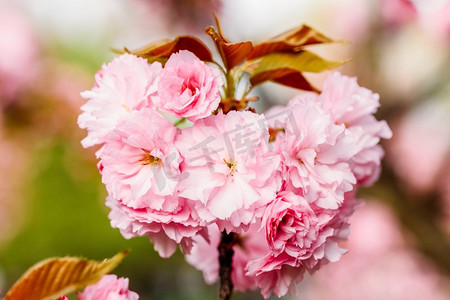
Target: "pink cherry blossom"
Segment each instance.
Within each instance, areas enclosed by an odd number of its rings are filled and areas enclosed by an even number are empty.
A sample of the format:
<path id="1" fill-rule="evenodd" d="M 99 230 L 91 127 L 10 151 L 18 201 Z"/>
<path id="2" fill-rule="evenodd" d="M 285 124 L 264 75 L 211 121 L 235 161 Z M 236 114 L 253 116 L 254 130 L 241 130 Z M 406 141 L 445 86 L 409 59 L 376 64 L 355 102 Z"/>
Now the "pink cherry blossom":
<path id="1" fill-rule="evenodd" d="M 126 205 L 133 208 L 143 208 L 160 209 L 164 201 L 164 196 L 173 195 L 181 172 L 179 166 L 181 158 L 174 145 L 174 141 L 177 134 L 177 129 L 159 113 L 151 109 L 144 108 L 139 111 L 133 111 L 119 121 L 117 126 L 109 136 L 100 154 L 100 161 L 102 180 L 108 191 L 115 199 L 119 199 Z"/>
<path id="2" fill-rule="evenodd" d="M 281 155 L 284 168 L 283 172 L 288 188 L 305 197 L 309 203 L 315 201 L 317 205 L 326 208 L 337 208 L 342 203 L 344 193 L 351 190 L 356 181 L 348 163 L 349 159 L 357 152 L 356 140 L 346 133 L 344 125 L 335 125 L 330 114 L 324 111 L 319 103 L 313 98 L 304 96 L 291 100 L 290 109 L 285 119 L 285 131 L 284 136 L 276 151 Z"/>
<path id="3" fill-rule="evenodd" d="M 158 77 L 163 67 L 158 61 L 148 65 L 147 60 L 128 54 L 124 54 L 114 59 L 109 65 L 103 65 L 101 70 L 96 74 L 94 87 L 90 90 L 81 93 L 82 97 L 89 100 L 81 107 L 83 112 L 78 119 L 79 126 L 88 130 L 88 135 L 82 142 L 83 147 L 89 147 L 98 144 L 104 143 L 108 134 L 113 130 L 119 120 L 131 111 L 140 109 L 146 107 L 152 106 L 152 102 L 151 97 L 156 93 Z"/>
<path id="4" fill-rule="evenodd" d="M 202 228 L 197 218 L 194 219 L 189 205 L 184 199 L 177 196 L 176 189 L 178 181 L 181 177 L 179 165 L 182 159 L 174 145 L 177 130 L 173 125 L 157 112 L 148 108 L 144 108 L 139 111 L 133 111 L 127 116 L 121 119 L 114 130 L 109 136 L 100 154 L 100 167 L 102 178 L 111 197 L 107 199 L 107 204 L 112 210 L 110 216 L 112 226 L 120 229 L 122 234 L 127 238 L 144 235 L 148 236 L 161 256 L 168 257 L 174 253 L 177 244 L 181 243 L 184 251 L 189 251 L 191 244 L 190 238 Z"/>
<path id="5" fill-rule="evenodd" d="M 281 160 L 277 154 L 267 151 L 268 133 L 264 117 L 250 112 L 239 112 L 233 111 L 225 115 L 221 113 L 197 121 L 194 126 L 183 130 L 175 142 L 184 160 L 181 167 L 183 173 L 190 175 L 179 183 L 179 191 L 182 196 L 196 201 L 196 209 L 202 219 L 212 222 L 217 222 L 221 230 L 223 229 L 241 231 L 246 226 L 255 222 L 265 204 L 274 199 L 280 183 L 279 179 L 275 174 Z"/>
<path id="6" fill-rule="evenodd" d="M 287 293 L 296 294 L 296 284 L 302 281 L 305 271 L 313 272 L 326 263 L 338 261 L 346 251 L 337 244 L 346 239 L 349 233 L 348 226 L 348 218 L 352 213 L 355 205 L 353 194 L 347 193 L 344 203 L 338 210 L 323 209 L 314 205 L 310 206 L 303 198 L 290 192 L 282 192 L 274 202 L 267 206 L 263 218 L 263 225 L 265 229 L 267 242 L 271 250 L 265 255 L 251 261 L 247 264 L 247 276 L 254 276 L 264 298 L 268 299 L 271 293 L 279 297 L 283 296 Z"/>
<path id="7" fill-rule="evenodd" d="M 263 215 L 262 222 L 265 227 L 266 238 L 273 255 L 278 255 L 284 252 L 291 256 L 300 259 L 304 259 L 311 256 L 310 250 L 318 236 L 320 227 L 319 223 L 319 219 L 314 212 L 307 201 L 303 198 L 291 192 L 283 192 L 278 195 L 277 199 L 267 206 Z M 324 219 L 325 222 L 330 220 Z"/>
<path id="8" fill-rule="evenodd" d="M 160 109 L 181 118 L 186 118 L 193 122 L 198 119 L 204 118 L 211 115 L 212 111 L 216 110 L 220 102 L 220 94 L 219 90 L 223 83 L 222 75 L 219 69 L 215 67 L 209 66 L 199 59 L 191 52 L 184 50 L 171 55 L 162 72 L 158 87 L 158 91 L 157 104 Z"/>
<path id="9" fill-rule="evenodd" d="M 192 237 L 203 229 L 202 223 L 196 214 L 191 208 L 192 206 L 189 200 L 180 197 L 172 196 L 166 196 L 161 208 L 157 210 L 148 207 L 136 209 L 132 208 L 109 196 L 105 204 L 111 209 L 109 216 L 112 228 L 118 228 L 123 236 L 128 239 L 138 236 L 148 236 L 154 245 L 155 250 L 164 258 L 170 257 L 176 250 L 177 244 L 181 245 L 182 249 L 185 253 L 189 253 L 192 246 Z"/>
<path id="10" fill-rule="evenodd" d="M 159 63 L 148 64 L 146 60 L 127 54 L 114 60 L 97 74 L 95 88 L 82 94 L 88 99 L 79 118 L 80 127 L 88 129 L 88 135 L 83 141 L 84 146 L 101 145 L 98 168 L 109 195 L 106 200 L 112 227 L 117 228 L 125 238 L 147 235 L 162 258 L 171 256 L 180 244 L 187 261 L 203 272 L 207 284 L 217 281 L 219 271 L 218 248 L 222 232 L 235 233 L 231 276 L 236 290 L 243 291 L 259 288 L 264 298 L 296 293 L 296 285 L 303 280 L 305 273 L 313 273 L 329 262 L 337 262 L 347 251 L 341 246 L 349 234 L 349 218 L 357 204 L 355 193 L 359 184 L 372 184 L 380 173 L 380 162 L 384 153 L 379 143 L 381 138 L 390 138 L 392 134 L 386 122 L 377 120 L 374 116 L 379 105 L 379 95 L 357 85 L 356 79 L 334 73 L 327 79 L 321 94 L 303 94 L 292 99 L 286 107 L 276 106 L 263 115 L 247 111 L 215 112 L 220 104 L 220 92 L 223 82 L 219 69 L 207 65 L 188 50 L 172 54 L 163 69 Z M 187 118 L 189 126 L 176 127 L 168 119 Z"/>
<path id="11" fill-rule="evenodd" d="M 378 144 L 381 138 L 388 139 L 392 137 L 392 133 L 389 127 L 385 121 L 377 121 L 374 116 L 379 106 L 379 95 L 357 84 L 356 78 L 347 77 L 335 72 L 328 77 L 324 84 L 322 93 L 318 96 L 318 101 L 323 104 L 323 109 L 332 113 L 335 124 L 343 124 L 347 127 L 348 134 L 353 136 L 357 141 L 357 146 L 358 152 L 351 157 L 350 164 L 353 172 L 359 184 L 365 185 L 369 185 L 376 181 L 381 171 L 380 162 L 384 155 L 384 152 Z"/>
<path id="12" fill-rule="evenodd" d="M 115 275 L 104 275 L 96 284 L 90 285 L 85 288 L 83 292 L 78 292 L 77 295 L 80 300 L 135 300 L 139 299 L 139 295 L 134 292 L 129 290 L 128 285 L 128 278 L 119 278 Z"/>
<path id="13" fill-rule="evenodd" d="M 349 226 L 348 219 L 352 213 L 356 204 L 353 193 L 346 193 L 343 205 L 337 210 L 325 210 L 316 206 L 311 207 L 302 197 L 289 192 L 283 192 L 266 208 L 263 218 L 263 227 L 262 231 L 257 224 L 251 225 L 247 231 L 239 235 L 237 244 L 234 248 L 232 279 L 237 291 L 251 290 L 259 287 L 263 296 L 267 299 L 272 294 L 281 297 L 287 293 L 296 294 L 296 284 L 302 281 L 305 271 L 314 272 L 322 265 L 339 260 L 346 250 L 340 248 L 339 243 L 346 240 L 349 233 Z M 216 225 L 209 225 L 208 229 L 209 235 L 208 239 L 198 235 L 193 238 L 194 243 L 190 254 L 186 255 L 186 260 L 195 267 L 202 271 L 206 282 L 211 284 L 217 281 L 219 276 L 218 247 L 221 234 Z M 311 230 L 306 230 L 307 225 L 313 224 L 316 228 Z M 303 220 L 301 211 L 307 212 Z M 286 236 L 292 236 L 288 240 Z"/>

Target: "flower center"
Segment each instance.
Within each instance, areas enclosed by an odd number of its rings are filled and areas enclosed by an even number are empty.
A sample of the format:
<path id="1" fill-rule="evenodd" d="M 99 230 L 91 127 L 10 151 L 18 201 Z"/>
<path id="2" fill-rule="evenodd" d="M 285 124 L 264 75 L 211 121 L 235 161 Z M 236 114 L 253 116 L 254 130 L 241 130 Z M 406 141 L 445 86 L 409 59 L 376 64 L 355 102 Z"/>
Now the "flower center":
<path id="1" fill-rule="evenodd" d="M 191 93 L 189 94 L 194 95 L 196 91 L 194 87 L 189 83 L 191 82 L 184 81 L 182 85 L 182 92 L 181 90 L 182 94 L 187 88 Z"/>
<path id="2" fill-rule="evenodd" d="M 141 165 L 156 165 L 160 163 L 161 161 L 161 159 L 157 157 L 152 156 L 150 153 L 146 153 L 143 158 L 139 160 L 141 163 Z"/>
<path id="3" fill-rule="evenodd" d="M 128 112 L 130 112 L 130 108 L 125 104 L 120 105 Z"/>
<path id="4" fill-rule="evenodd" d="M 233 175 L 235 173 L 236 169 L 236 161 L 232 158 L 231 157 L 229 161 L 227 161 L 224 159 L 222 160 L 226 163 L 227 167 L 231 170 L 230 171 L 229 175 Z"/>
<path id="5" fill-rule="evenodd" d="M 285 129 L 283 128 L 274 128 L 270 127 L 269 130 L 269 143 L 275 141 L 278 133 L 281 132 L 285 133 Z"/>

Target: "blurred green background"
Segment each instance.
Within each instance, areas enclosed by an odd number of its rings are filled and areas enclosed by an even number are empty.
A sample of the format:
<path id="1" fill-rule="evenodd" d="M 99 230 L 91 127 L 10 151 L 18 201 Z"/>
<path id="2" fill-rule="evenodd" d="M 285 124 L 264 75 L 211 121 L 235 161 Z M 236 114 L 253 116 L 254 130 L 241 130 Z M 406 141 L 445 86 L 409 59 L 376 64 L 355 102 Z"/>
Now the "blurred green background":
<path id="1" fill-rule="evenodd" d="M 407 241 L 401 248 L 401 254 L 414 252 L 414 263 L 432 270 L 425 275 L 438 283 L 423 288 L 429 299 L 448 299 L 448 277 L 450 273 L 450 125 L 450 13 L 448 1 L 431 1 L 429 6 L 417 4 L 415 9 L 410 1 L 343 0 L 338 2 L 285 0 L 280 1 L 234 0 L 221 1 L 181 0 L 97 0 L 93 1 L 33 0 L 0 0 L 0 289 L 3 294 L 26 269 L 41 260 L 55 256 L 79 256 L 101 260 L 125 249 L 133 250 L 115 271 L 118 276 L 130 277 L 130 289 L 139 293 L 141 299 L 215 299 L 219 287 L 205 284 L 201 273 L 186 263 L 179 250 L 171 259 L 160 259 L 146 237 L 125 240 L 117 230 L 110 227 L 108 216 L 109 210 L 104 204 L 106 192 L 96 167 L 95 149 L 83 149 L 79 143 L 87 133 L 77 127 L 77 120 L 83 100 L 78 93 L 92 87 L 97 70 L 114 57 L 111 48 L 137 48 L 156 40 L 183 34 L 195 34 L 211 46 L 203 33 L 204 28 L 212 23 L 212 10 L 218 13 L 226 35 L 233 41 L 250 40 L 259 41 L 304 23 L 308 24 L 331 37 L 350 42 L 314 48 L 316 52 L 330 59 L 353 59 L 339 71 L 357 77 L 360 84 L 380 93 L 382 106 L 378 117 L 388 120 L 395 137 L 386 145 L 385 171 L 376 187 L 362 191 L 361 196 L 383 206 L 396 221 L 396 227 Z M 268 84 L 254 91 L 262 98 L 260 108 L 285 102 L 297 91 Z M 322 294 L 298 299 L 368 299 L 366 295 L 379 295 L 372 284 L 356 298 L 344 293 L 355 288 L 345 286 L 331 298 Z M 379 273 L 370 278 L 386 287 L 381 299 L 405 299 L 388 287 L 398 282 L 386 282 Z M 315 282 L 313 276 L 302 287 L 326 291 L 331 285 L 324 280 Z M 408 278 L 411 286 L 422 280 L 409 272 L 391 272 L 399 278 Z M 258 292 L 246 294 L 235 293 L 233 299 L 262 299 Z M 310 74 L 310 80 L 319 87 L 326 75 Z M 376 238 L 382 240 L 385 233 L 379 232 Z M 349 274 L 356 280 L 359 274 Z M 336 266 L 345 270 L 346 264 Z M 359 236 L 362 245 L 367 242 Z"/>

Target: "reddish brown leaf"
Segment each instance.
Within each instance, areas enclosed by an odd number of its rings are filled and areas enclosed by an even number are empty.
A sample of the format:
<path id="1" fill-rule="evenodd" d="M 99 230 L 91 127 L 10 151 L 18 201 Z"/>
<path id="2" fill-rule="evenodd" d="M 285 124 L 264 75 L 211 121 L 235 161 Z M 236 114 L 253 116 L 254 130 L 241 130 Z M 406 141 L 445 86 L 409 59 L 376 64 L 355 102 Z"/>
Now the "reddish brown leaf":
<path id="1" fill-rule="evenodd" d="M 288 31 L 271 39 L 271 40 L 263 42 L 255 46 L 254 47 L 252 52 L 248 55 L 247 59 L 252 59 L 276 52 L 297 52 L 309 45 L 333 42 L 331 39 L 318 32 L 310 27 L 306 25 L 302 25 L 301 27 Z"/>
<path id="2" fill-rule="evenodd" d="M 217 32 L 212 26 L 206 27 L 206 32 L 213 40 L 227 70 L 229 70 L 243 61 L 253 49 L 253 44 L 249 41 L 240 42 L 236 43 L 232 43 L 225 38 L 222 33 L 221 29 L 220 24 L 216 16 L 215 17 L 218 29 Z"/>
<path id="3" fill-rule="evenodd" d="M 37 264 L 30 268 L 14 285 L 5 296 L 5 300 L 15 300 L 34 299 L 38 300 L 49 299 L 54 299 L 60 295 L 69 293 L 77 289 L 96 282 L 105 274 L 106 274 L 116 267 L 123 259 L 127 255 L 128 251 L 123 251 L 111 258 L 103 261 L 94 261 L 76 257 L 63 257 L 48 259 Z"/>
<path id="4" fill-rule="evenodd" d="M 131 51 L 126 48 L 122 52 L 132 53 L 132 54 L 148 59 L 152 61 L 157 60 L 164 60 L 170 57 L 170 55 L 177 52 L 181 50 L 187 50 L 195 54 L 200 60 L 207 61 L 212 61 L 212 55 L 207 46 L 202 42 L 198 39 L 192 36 L 180 36 L 172 40 L 168 40 L 158 41 L 150 44 L 142 48 L 135 50 Z"/>
<path id="5" fill-rule="evenodd" d="M 301 72 L 292 69 L 286 68 L 278 69 L 263 72 L 255 75 L 250 78 L 250 81 L 253 87 L 264 82 L 268 81 L 272 81 L 290 87 L 308 91 L 319 91 L 311 85 L 302 74 Z"/>

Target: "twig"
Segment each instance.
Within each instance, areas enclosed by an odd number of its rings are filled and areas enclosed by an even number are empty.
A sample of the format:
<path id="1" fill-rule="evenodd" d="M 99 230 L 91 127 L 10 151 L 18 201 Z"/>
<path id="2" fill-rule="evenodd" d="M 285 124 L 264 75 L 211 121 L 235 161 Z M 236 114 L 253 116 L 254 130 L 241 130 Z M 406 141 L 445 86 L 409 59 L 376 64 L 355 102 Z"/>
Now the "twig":
<path id="1" fill-rule="evenodd" d="M 219 253 L 219 258 L 220 270 L 219 268 L 220 281 L 219 300 L 229 300 L 232 294 L 233 290 L 233 283 L 231 278 L 232 268 L 232 259 L 234 252 L 232 248 L 233 247 L 235 238 L 234 237 L 235 234 L 231 232 L 228 234 L 224 231 L 222 234 L 220 243 L 218 247 Z"/>

